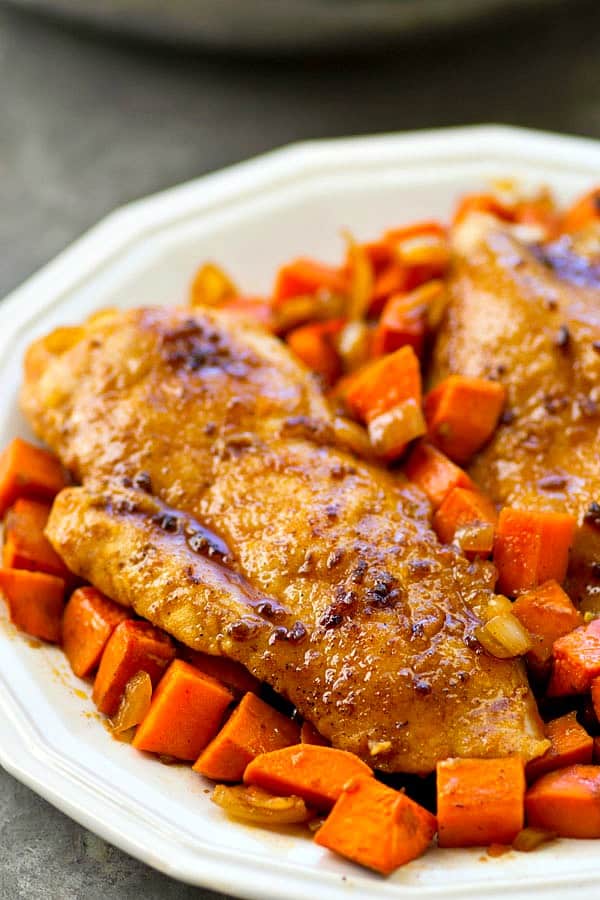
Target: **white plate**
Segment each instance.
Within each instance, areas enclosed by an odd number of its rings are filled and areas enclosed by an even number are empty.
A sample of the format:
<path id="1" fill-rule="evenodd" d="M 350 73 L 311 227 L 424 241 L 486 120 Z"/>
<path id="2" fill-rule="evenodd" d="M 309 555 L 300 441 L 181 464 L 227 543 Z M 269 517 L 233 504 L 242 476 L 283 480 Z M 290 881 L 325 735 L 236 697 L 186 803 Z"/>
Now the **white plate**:
<path id="1" fill-rule="evenodd" d="M 375 236 L 383 228 L 419 217 L 447 214 L 458 193 L 484 187 L 489 177 L 518 176 L 526 186 L 548 182 L 565 201 L 600 178 L 600 144 L 506 128 L 488 127 L 307 144 L 289 148 L 169 191 L 116 212 L 0 304 L 0 447 L 16 434 L 29 435 L 17 405 L 21 358 L 27 343 L 57 324 L 76 322 L 98 307 L 182 301 L 195 266 L 208 257 L 225 263 L 248 292 L 267 291 L 277 264 L 296 254 L 312 254 L 334 261 L 342 254 L 341 227 L 350 228 L 360 239 Z M 433 851 L 385 880 L 335 858 L 298 833 L 269 832 L 229 822 L 208 800 L 208 783 L 185 767 L 166 767 L 111 739 L 94 714 L 86 686 L 71 675 L 59 650 L 35 647 L 9 625 L 2 610 L 0 625 L 0 761 L 10 772 L 76 820 L 143 861 L 179 879 L 243 897 L 336 900 L 351 898 L 503 898 L 568 897 L 577 889 L 579 899 L 597 897 L 600 878 L 599 844 L 564 840 L 532 853 L 489 858 L 484 851 Z"/>

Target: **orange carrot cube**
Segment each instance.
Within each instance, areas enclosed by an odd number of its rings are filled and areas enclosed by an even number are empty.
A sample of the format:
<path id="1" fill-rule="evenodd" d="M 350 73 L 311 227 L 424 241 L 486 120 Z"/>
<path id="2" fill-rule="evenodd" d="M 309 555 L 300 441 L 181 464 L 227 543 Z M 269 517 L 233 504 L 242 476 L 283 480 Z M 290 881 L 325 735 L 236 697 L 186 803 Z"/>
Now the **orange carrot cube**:
<path id="1" fill-rule="evenodd" d="M 356 776 L 348 783 L 326 820 L 315 836 L 315 843 L 386 876 L 400 866 L 422 855 L 429 845 L 436 831 L 436 820 L 434 816 L 407 796 L 367 776 Z"/>
<path id="2" fill-rule="evenodd" d="M 146 671 L 152 680 L 153 686 L 157 684 L 164 670 L 175 656 L 175 649 L 171 640 L 165 633 L 145 622 L 126 619 L 115 628 L 104 649 L 94 684 L 93 699 L 99 711 L 108 716 L 113 716 L 116 712 L 127 682 L 139 671 Z"/>
<path id="3" fill-rule="evenodd" d="M 27 498 L 19 498 L 7 513 L 4 532 L 3 563 L 4 568 L 25 569 L 44 572 L 65 579 L 69 578 L 70 572 L 45 536 L 44 531 L 50 511 L 50 506 L 45 503 Z"/>
<path id="4" fill-rule="evenodd" d="M 433 518 L 433 525 L 440 541 L 447 544 L 452 543 L 458 529 L 468 525 L 485 524 L 496 525 L 498 515 L 495 507 L 491 500 L 482 493 L 476 490 L 471 490 L 461 487 L 454 487 L 446 496 L 436 511 Z M 488 553 L 493 549 L 490 544 Z"/>
<path id="5" fill-rule="evenodd" d="M 576 712 L 573 711 L 545 724 L 545 733 L 551 744 L 545 754 L 528 762 L 526 768 L 526 775 L 530 783 L 548 772 L 575 764 L 588 764 L 592 763 L 593 745 L 593 739 L 577 721 Z"/>
<path id="6" fill-rule="evenodd" d="M 411 346 L 404 346 L 393 353 L 371 363 L 352 376 L 350 384 L 346 389 L 346 402 L 353 415 L 364 422 L 368 422 L 405 400 L 413 399 L 419 406 L 422 398 L 420 364 Z"/>
<path id="7" fill-rule="evenodd" d="M 439 281 L 431 281 L 410 293 L 393 295 L 387 302 L 373 336 L 372 351 L 374 356 L 383 355 L 394 351 L 405 345 L 412 346 L 417 356 L 422 356 L 427 330 L 427 310 L 434 297 L 443 291 L 443 284 Z"/>
<path id="8" fill-rule="evenodd" d="M 600 221 L 600 187 L 597 187 L 579 198 L 567 212 L 562 223 L 562 230 L 568 233 L 573 233 L 583 229 L 592 223 Z"/>
<path id="9" fill-rule="evenodd" d="M 73 671 L 78 677 L 86 677 L 97 668 L 105 647 L 115 628 L 129 617 L 128 612 L 93 587 L 83 587 L 76 590 L 71 596 L 64 610 L 63 623 L 63 649 Z"/>
<path id="10" fill-rule="evenodd" d="M 247 693 L 220 731 L 203 750 L 193 767 L 194 770 L 214 780 L 235 782 L 242 781 L 246 767 L 258 755 L 298 743 L 300 730 L 297 724 L 271 707 L 252 693 Z"/>
<path id="11" fill-rule="evenodd" d="M 528 825 L 550 831 L 562 837 L 583 839 L 600 838 L 600 804 L 598 800 L 600 793 L 600 767 L 592 765 L 574 765 L 545 774 L 529 788 L 525 800 Z"/>
<path id="12" fill-rule="evenodd" d="M 8 604 L 11 620 L 19 629 L 33 636 L 49 642 L 59 643 L 61 639 L 61 622 L 64 605 L 65 582 L 61 578 L 44 573 L 18 569 L 1 569 L 0 574 L 0 588 L 4 594 Z"/>
<path id="13" fill-rule="evenodd" d="M 0 456 L 0 517 L 20 497 L 25 497 L 49 501 L 66 485 L 65 476 L 59 461 L 54 455 L 19 438 L 15 438 L 6 448 Z"/>
<path id="14" fill-rule="evenodd" d="M 337 294 L 346 295 L 349 289 L 347 277 L 343 270 L 317 262 L 310 259 L 300 258 L 281 267 L 278 273 L 272 299 L 277 305 L 289 298 L 304 295 L 310 295 L 322 290 Z"/>
<path id="15" fill-rule="evenodd" d="M 498 588 L 504 593 L 511 595 L 534 588 L 549 580 L 563 582 L 566 576 L 570 548 L 574 538 L 576 521 L 573 516 L 561 513 L 528 511 L 505 507 L 500 513 L 494 544 L 494 561 L 499 573 Z"/>
<path id="16" fill-rule="evenodd" d="M 405 472 L 409 480 L 421 488 L 428 497 L 434 509 L 438 508 L 453 488 L 459 487 L 476 491 L 476 486 L 464 470 L 453 463 L 441 452 L 425 441 L 417 444 L 410 456 L 405 468 Z"/>
<path id="17" fill-rule="evenodd" d="M 441 847 L 455 847 L 484 846 L 490 844 L 511 844 L 517 834 L 523 828 L 524 812 L 525 778 L 523 761 L 515 756 L 502 759 L 447 759 L 437 764 L 437 792 L 438 842 Z"/>
<path id="18" fill-rule="evenodd" d="M 531 636 L 533 646 L 527 657 L 529 662 L 539 668 L 551 659 L 553 646 L 556 640 L 572 631 L 583 623 L 581 614 L 577 611 L 569 597 L 555 580 L 550 580 L 531 591 L 519 595 L 512 606 L 513 614 L 520 620 Z"/>
<path id="19" fill-rule="evenodd" d="M 457 375 L 451 375 L 439 384 L 426 395 L 424 402 L 425 415 L 428 425 L 429 439 L 456 463 L 464 464 L 490 439 L 496 428 L 505 403 L 506 391 L 504 386 L 494 381 Z"/>
<path id="20" fill-rule="evenodd" d="M 593 681 L 600 676 L 600 619 L 594 619 L 586 626 L 579 627 L 555 641 L 553 647 L 553 669 L 547 692 L 551 697 L 585 693 L 590 689 Z"/>
<path id="21" fill-rule="evenodd" d="M 335 338 L 340 332 L 344 326 L 346 320 L 340 319 L 323 322 L 311 323 L 294 329 L 287 334 L 286 341 L 297 357 L 310 369 L 319 375 L 327 386 L 331 386 L 341 374 L 341 361 L 335 343 Z"/>

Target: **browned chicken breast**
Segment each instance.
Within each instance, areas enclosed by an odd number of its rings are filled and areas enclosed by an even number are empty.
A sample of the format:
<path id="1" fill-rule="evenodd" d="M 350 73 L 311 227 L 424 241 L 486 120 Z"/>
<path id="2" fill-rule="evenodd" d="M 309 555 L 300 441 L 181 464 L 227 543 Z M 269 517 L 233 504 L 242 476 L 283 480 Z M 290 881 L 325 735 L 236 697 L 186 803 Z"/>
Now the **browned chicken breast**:
<path id="1" fill-rule="evenodd" d="M 546 746 L 521 663 L 486 656 L 474 638 L 478 608 L 491 597 L 494 574 L 488 563 L 469 563 L 452 548 L 440 546 L 428 524 L 428 510 L 422 495 L 399 477 L 357 459 L 336 441 L 334 424 L 311 377 L 276 340 L 221 313 L 146 309 L 110 314 L 77 331 L 61 331 L 34 345 L 27 356 L 23 406 L 37 432 L 87 486 L 68 490 L 57 499 L 47 533 L 71 567 L 121 603 L 128 604 L 190 646 L 236 658 L 289 699 L 336 746 L 353 751 L 383 770 L 427 773 L 446 756 L 538 755 Z M 134 488 L 116 488 L 115 479 Z"/>
<path id="2" fill-rule="evenodd" d="M 523 508 L 565 511 L 577 516 L 581 528 L 576 539 L 571 570 L 571 592 L 580 599 L 600 604 L 600 510 L 589 506 L 600 499 L 600 259 L 578 253 L 578 242 L 565 237 L 542 251 L 529 249 L 490 217 L 474 215 L 455 231 L 455 264 L 450 282 L 450 302 L 434 353 L 433 383 L 452 373 L 501 379 L 508 389 L 507 407 L 502 423 L 489 445 L 474 459 L 469 473 L 496 502 Z"/>

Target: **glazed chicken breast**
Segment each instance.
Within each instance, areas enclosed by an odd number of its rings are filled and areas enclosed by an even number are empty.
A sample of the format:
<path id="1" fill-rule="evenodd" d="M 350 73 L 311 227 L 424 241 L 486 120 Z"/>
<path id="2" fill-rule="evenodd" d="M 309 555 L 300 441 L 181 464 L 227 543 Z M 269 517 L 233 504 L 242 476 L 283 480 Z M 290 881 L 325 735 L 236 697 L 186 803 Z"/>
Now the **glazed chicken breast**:
<path id="1" fill-rule="evenodd" d="M 499 504 L 523 508 L 567 512 L 577 517 L 580 526 L 572 555 L 569 590 L 577 600 L 593 600 L 600 592 L 600 508 L 590 505 L 600 502 L 600 239 L 589 234 L 586 240 L 566 237 L 542 249 L 528 247 L 511 234 L 510 230 L 489 216 L 473 215 L 454 231 L 455 262 L 449 285 L 450 301 L 434 352 L 432 384 L 453 373 L 499 379 L 507 388 L 507 405 L 503 420 L 491 441 L 473 461 L 469 474 Z"/>
<path id="2" fill-rule="evenodd" d="M 468 562 L 456 549 L 440 545 L 430 529 L 427 500 L 401 477 L 360 460 L 339 441 L 337 427 L 314 380 L 277 339 L 214 310 L 141 309 L 106 314 L 77 329 L 61 329 L 34 345 L 27 354 L 22 405 L 35 430 L 84 486 L 68 489 L 56 498 L 47 533 L 71 569 L 191 647 L 237 660 L 287 698 L 336 746 L 352 751 L 382 770 L 426 773 L 447 756 L 495 757 L 515 752 L 530 760 L 547 747 L 521 662 L 487 656 L 474 637 L 479 611 L 492 597 L 495 572 L 487 562 Z"/>

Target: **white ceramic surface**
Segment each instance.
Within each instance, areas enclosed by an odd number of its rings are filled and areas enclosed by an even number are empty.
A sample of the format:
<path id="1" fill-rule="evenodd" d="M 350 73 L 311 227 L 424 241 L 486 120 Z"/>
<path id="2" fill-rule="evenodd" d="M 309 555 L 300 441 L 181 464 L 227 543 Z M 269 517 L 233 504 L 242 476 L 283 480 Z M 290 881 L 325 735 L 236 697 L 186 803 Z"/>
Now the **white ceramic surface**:
<path id="1" fill-rule="evenodd" d="M 278 263 L 303 252 L 336 261 L 342 252 L 341 228 L 348 228 L 361 238 L 373 237 L 383 228 L 417 217 L 447 214 L 458 193 L 484 187 L 490 177 L 518 176 L 526 186 L 548 182 L 565 201 L 600 179 L 600 146 L 592 142 L 505 128 L 487 127 L 298 145 L 164 193 L 114 213 L 0 304 L 0 447 L 16 434 L 29 435 L 16 403 L 22 354 L 29 341 L 57 324 L 76 322 L 100 306 L 182 301 L 195 266 L 207 257 L 225 263 L 248 292 L 266 291 Z M 394 897 L 403 900 L 538 898 L 593 900 L 600 892 L 599 844 L 592 842 L 558 842 L 533 853 L 489 858 L 484 851 L 433 851 L 385 880 L 335 858 L 300 834 L 264 831 L 229 822 L 208 799 L 209 784 L 183 767 L 166 767 L 111 739 L 96 717 L 85 685 L 72 676 L 59 650 L 36 647 L 11 627 L 2 608 L 0 615 L 0 762 L 18 778 L 82 824 L 151 865 L 181 879 L 242 897 L 335 900 Z"/>

